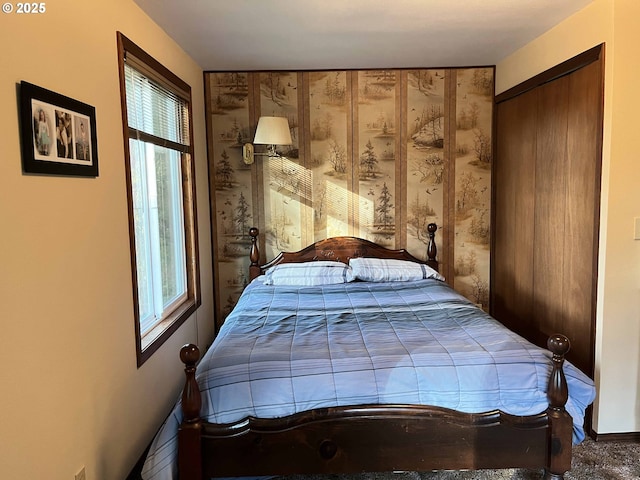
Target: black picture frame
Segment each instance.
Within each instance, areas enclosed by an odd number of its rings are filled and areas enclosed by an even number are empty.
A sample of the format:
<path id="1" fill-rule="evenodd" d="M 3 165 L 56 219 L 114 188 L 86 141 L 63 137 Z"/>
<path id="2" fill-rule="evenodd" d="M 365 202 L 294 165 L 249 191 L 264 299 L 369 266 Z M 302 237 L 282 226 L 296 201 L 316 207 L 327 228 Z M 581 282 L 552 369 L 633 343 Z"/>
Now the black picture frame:
<path id="1" fill-rule="evenodd" d="M 73 176 L 98 177 L 98 157 L 95 108 L 84 103 L 27 82 L 23 80 L 19 86 L 20 122 L 23 172 L 28 173 Z"/>

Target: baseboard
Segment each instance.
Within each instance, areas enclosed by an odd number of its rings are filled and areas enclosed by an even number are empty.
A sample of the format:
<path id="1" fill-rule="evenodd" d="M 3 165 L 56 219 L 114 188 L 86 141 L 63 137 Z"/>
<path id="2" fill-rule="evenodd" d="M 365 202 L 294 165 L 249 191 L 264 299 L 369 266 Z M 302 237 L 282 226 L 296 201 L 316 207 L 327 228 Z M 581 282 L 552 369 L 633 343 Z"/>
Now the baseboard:
<path id="1" fill-rule="evenodd" d="M 611 433 L 605 434 L 599 434 L 591 429 L 590 435 L 595 441 L 610 442 L 629 442 L 640 443 L 640 432 Z"/>

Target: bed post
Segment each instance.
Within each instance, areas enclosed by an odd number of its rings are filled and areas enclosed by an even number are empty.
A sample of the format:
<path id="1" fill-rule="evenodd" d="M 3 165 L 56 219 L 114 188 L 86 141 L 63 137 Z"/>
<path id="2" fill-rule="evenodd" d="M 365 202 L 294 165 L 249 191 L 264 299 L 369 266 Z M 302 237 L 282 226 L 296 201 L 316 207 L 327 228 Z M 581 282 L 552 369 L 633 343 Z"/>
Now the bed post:
<path id="1" fill-rule="evenodd" d="M 259 229 L 255 227 L 251 227 L 249 231 L 252 243 L 250 253 L 250 266 L 249 270 L 250 276 L 250 280 L 254 279 L 260 275 L 260 268 L 259 264 L 260 256 L 259 248 L 257 242 L 257 238 L 259 233 Z"/>
<path id="2" fill-rule="evenodd" d="M 436 259 L 437 255 L 437 249 L 435 241 L 435 233 L 437 229 L 437 225 L 434 223 L 430 223 L 427 227 L 428 234 L 429 238 L 427 249 L 427 261 L 428 265 L 438 271 L 438 263 Z"/>
<path id="3" fill-rule="evenodd" d="M 572 419 L 565 409 L 565 405 L 568 398 L 568 388 L 563 369 L 565 357 L 570 348 L 570 341 L 565 335 L 555 334 L 549 338 L 547 345 L 552 354 L 552 371 L 549 379 L 548 392 L 549 407 L 547 411 L 549 420 L 548 457 L 548 462 L 545 473 L 545 480 L 563 480 L 565 472 L 571 469 L 572 441 Z"/>
<path id="4" fill-rule="evenodd" d="M 186 378 L 182 396 L 181 406 L 183 415 L 183 419 L 178 432 L 178 467 L 180 480 L 202 480 L 201 433 L 202 425 L 200 416 L 201 402 L 201 396 L 198 384 L 195 378 L 196 364 L 200 357 L 200 353 L 197 345 L 189 344 L 182 347 L 180 354 L 180 359 L 185 365 L 185 372 Z"/>

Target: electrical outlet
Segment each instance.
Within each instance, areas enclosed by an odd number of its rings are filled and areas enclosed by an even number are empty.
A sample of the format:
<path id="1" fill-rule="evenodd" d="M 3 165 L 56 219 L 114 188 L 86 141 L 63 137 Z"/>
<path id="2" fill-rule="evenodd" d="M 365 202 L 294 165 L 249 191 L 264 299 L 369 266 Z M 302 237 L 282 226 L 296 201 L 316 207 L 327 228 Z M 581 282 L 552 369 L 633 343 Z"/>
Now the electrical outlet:
<path id="1" fill-rule="evenodd" d="M 635 217 L 634 220 L 634 239 L 636 240 L 640 240 L 640 217 Z"/>
<path id="2" fill-rule="evenodd" d="M 83 468 L 75 475 L 74 480 L 86 480 L 86 476 L 85 467 L 81 467 Z"/>

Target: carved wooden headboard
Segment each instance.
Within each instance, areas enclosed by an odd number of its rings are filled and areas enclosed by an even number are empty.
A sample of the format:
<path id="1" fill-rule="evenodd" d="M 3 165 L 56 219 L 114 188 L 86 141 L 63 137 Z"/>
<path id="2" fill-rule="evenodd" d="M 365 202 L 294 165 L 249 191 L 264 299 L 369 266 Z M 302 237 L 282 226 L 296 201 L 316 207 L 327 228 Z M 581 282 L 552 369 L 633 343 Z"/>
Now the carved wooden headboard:
<path id="1" fill-rule="evenodd" d="M 252 245 L 250 253 L 250 276 L 252 280 L 263 273 L 268 268 L 279 263 L 296 263 L 323 260 L 339 261 L 348 264 L 350 258 L 367 257 L 385 258 L 406 260 L 429 265 L 433 269 L 438 270 L 437 253 L 435 241 L 436 224 L 428 224 L 429 242 L 427 249 L 427 260 L 420 260 L 404 249 L 389 249 L 368 240 L 356 237 L 346 236 L 333 237 L 318 241 L 297 252 L 282 252 L 272 260 L 260 266 L 260 254 L 258 246 L 258 240 L 259 230 L 255 227 L 250 229 L 250 234 Z"/>

